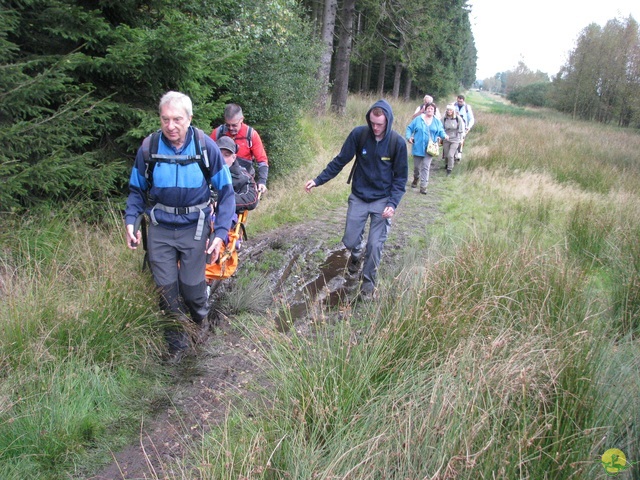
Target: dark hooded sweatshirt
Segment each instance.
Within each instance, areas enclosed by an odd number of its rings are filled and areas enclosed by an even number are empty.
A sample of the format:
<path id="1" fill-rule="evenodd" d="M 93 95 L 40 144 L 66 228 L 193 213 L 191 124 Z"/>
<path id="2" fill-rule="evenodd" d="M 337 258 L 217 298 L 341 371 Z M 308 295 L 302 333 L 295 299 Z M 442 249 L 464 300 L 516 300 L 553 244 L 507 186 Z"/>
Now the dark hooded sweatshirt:
<path id="1" fill-rule="evenodd" d="M 396 209 L 405 191 L 408 174 L 407 148 L 403 137 L 392 130 L 393 116 L 391 106 L 384 100 L 378 100 L 369 110 L 366 115 L 367 125 L 354 128 L 345 141 L 339 154 L 334 158 L 314 181 L 317 186 L 324 184 L 339 174 L 344 167 L 357 155 L 357 161 L 352 182 L 352 193 L 361 200 L 367 202 L 388 198 L 387 205 Z M 376 141 L 370 122 L 370 113 L 375 107 L 380 107 L 384 111 L 387 121 L 386 133 L 382 140 Z M 392 135 L 399 135 L 396 141 L 395 156 L 390 152 L 389 143 Z M 356 151 L 363 128 L 368 131 L 365 143 Z"/>

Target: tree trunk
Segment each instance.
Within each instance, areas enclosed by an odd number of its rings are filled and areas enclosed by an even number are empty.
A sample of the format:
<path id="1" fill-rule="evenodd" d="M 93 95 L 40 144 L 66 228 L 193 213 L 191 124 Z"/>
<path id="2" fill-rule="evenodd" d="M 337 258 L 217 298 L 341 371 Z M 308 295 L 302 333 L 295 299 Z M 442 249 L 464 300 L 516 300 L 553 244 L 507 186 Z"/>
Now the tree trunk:
<path id="1" fill-rule="evenodd" d="M 371 59 L 367 60 L 364 66 L 364 70 L 361 89 L 362 92 L 367 93 L 370 91 L 371 73 Z"/>
<path id="2" fill-rule="evenodd" d="M 324 114 L 329 94 L 329 83 L 333 45 L 337 6 L 337 0 L 325 0 L 322 28 L 322 41 L 324 45 L 324 49 L 321 56 L 320 64 L 316 76 L 320 84 L 319 92 L 315 104 L 315 110 L 317 114 Z"/>
<path id="3" fill-rule="evenodd" d="M 385 78 L 386 68 L 387 55 L 385 50 L 382 55 L 381 62 L 379 67 L 378 76 L 378 82 L 377 89 L 379 96 L 384 96 L 384 82 Z"/>
<path id="4" fill-rule="evenodd" d="M 405 101 L 409 101 L 411 97 L 412 79 L 411 75 L 409 71 L 410 70 L 406 70 L 406 77 L 405 88 L 403 97 Z"/>
<path id="5" fill-rule="evenodd" d="M 402 64 L 399 60 L 395 63 L 394 80 L 393 85 L 392 98 L 397 99 L 399 96 L 401 79 L 402 69 Z"/>
<path id="6" fill-rule="evenodd" d="M 331 103 L 331 109 L 339 115 L 345 114 L 348 91 L 349 70 L 353 35 L 353 27 L 355 8 L 355 0 L 345 0 L 341 11 L 340 20 L 341 24 L 338 49 L 337 51 L 335 67 L 335 79 L 332 92 Z"/>

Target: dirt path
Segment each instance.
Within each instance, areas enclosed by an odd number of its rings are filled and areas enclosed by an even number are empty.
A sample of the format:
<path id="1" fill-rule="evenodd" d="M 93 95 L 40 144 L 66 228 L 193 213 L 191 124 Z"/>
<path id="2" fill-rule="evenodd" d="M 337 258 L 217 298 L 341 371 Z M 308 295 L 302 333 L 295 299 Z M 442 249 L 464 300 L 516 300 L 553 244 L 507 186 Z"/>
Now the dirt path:
<path id="1" fill-rule="evenodd" d="M 141 423 L 138 441 L 113 455 L 115 460 L 91 480 L 127 479 L 184 478 L 184 472 L 172 471 L 176 460 L 184 457 L 190 444 L 198 439 L 209 426 L 224 420 L 228 408 L 239 396 L 250 399 L 254 394 L 251 384 L 266 382 L 261 375 L 259 354 L 252 342 L 231 326 L 229 319 L 223 314 L 218 317 L 213 333 L 199 348 L 196 356 L 185 359 L 181 364 L 171 368 L 175 379 L 173 391 L 168 393 L 167 402 L 158 406 L 154 415 Z M 291 305 L 291 314 L 296 330 L 304 330 L 307 319 L 307 306 L 309 301 L 330 303 L 352 296 L 357 288 L 357 280 L 345 275 L 347 253 L 337 241 L 343 229 L 346 210 L 346 205 L 302 224 L 273 231 L 248 240 L 243 248 L 240 258 L 241 268 L 249 262 L 265 262 L 268 257 L 282 259 L 266 273 L 274 297 Z M 425 196 L 407 186 L 407 191 L 395 215 L 382 262 L 392 262 L 399 255 L 411 232 L 432 223 L 437 215 L 438 193 L 446 184 L 445 170 L 432 165 L 429 193 Z M 224 289 L 232 289 L 234 281 L 230 279 L 217 294 L 224 295 Z M 278 329 L 287 328 L 280 325 L 274 325 Z M 442 162 L 434 162 L 438 167 Z"/>

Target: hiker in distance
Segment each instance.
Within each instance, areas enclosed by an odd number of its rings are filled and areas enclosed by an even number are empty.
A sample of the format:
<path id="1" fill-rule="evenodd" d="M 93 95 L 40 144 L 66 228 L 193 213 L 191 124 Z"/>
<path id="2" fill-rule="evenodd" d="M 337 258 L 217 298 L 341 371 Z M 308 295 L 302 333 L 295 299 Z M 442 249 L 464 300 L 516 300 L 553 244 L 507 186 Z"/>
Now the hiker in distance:
<path id="1" fill-rule="evenodd" d="M 454 105 L 457 112 L 464 121 L 465 123 L 465 131 L 457 151 L 455 155 L 455 160 L 461 160 L 464 143 L 464 139 L 474 125 L 475 123 L 475 119 L 472 108 L 469 104 L 465 102 L 465 96 L 460 93 L 457 97 L 456 103 Z"/>
<path id="2" fill-rule="evenodd" d="M 213 140 L 216 140 L 223 136 L 228 136 L 237 144 L 238 148 L 236 152 L 237 162 L 243 167 L 254 177 L 258 186 L 258 191 L 262 194 L 268 190 L 266 186 L 269 167 L 267 155 L 260 136 L 257 131 L 250 126 L 244 123 L 244 118 L 242 108 L 238 105 L 234 103 L 225 105 L 224 114 L 224 124 L 214 129 L 210 135 Z M 254 161 L 256 162 L 257 170 L 257 174 L 254 168 Z"/>
<path id="3" fill-rule="evenodd" d="M 392 130 L 393 114 L 391 106 L 384 100 L 379 100 L 371 106 L 366 115 L 367 125 L 355 127 L 348 135 L 339 153 L 315 179 L 306 181 L 305 190 L 309 193 L 314 187 L 322 185 L 337 176 L 348 163 L 355 157 L 348 183 L 352 182 L 351 193 L 348 199 L 348 207 L 344 232 L 342 242 L 351 253 L 347 268 L 351 275 L 357 274 L 363 262 L 363 267 L 361 276 L 360 297 L 368 300 L 375 296 L 378 269 L 383 249 L 391 224 L 391 220 L 405 192 L 405 185 L 408 177 L 407 148 L 403 138 Z M 369 233 L 366 246 L 362 246 L 366 221 L 370 220 Z"/>
<path id="4" fill-rule="evenodd" d="M 420 115 L 425 113 L 426 107 L 430 104 L 434 102 L 433 96 L 426 94 L 423 99 L 423 103 L 416 108 L 412 116 L 412 120 L 413 119 Z M 441 119 L 441 114 L 437 106 L 434 115 L 436 118 Z"/>
<path id="5" fill-rule="evenodd" d="M 448 137 L 443 143 L 443 156 L 446 162 L 447 175 L 450 175 L 454 166 L 454 155 L 458 152 L 458 148 L 464 136 L 466 127 L 464 120 L 457 112 L 455 106 L 452 104 L 448 104 L 446 108 L 445 115 L 442 120 L 444 130 Z"/>
<path id="6" fill-rule="evenodd" d="M 188 314 L 200 334 L 205 329 L 208 310 L 205 276 L 206 255 L 210 253 L 212 262 L 217 260 L 222 243 L 227 237 L 235 210 L 235 201 L 230 172 L 216 143 L 200 130 L 191 126 L 193 111 L 191 99 L 183 93 L 171 91 L 162 96 L 159 105 L 161 131 L 146 138 L 137 153 L 129 182 L 129 192 L 125 213 L 126 237 L 128 248 L 135 249 L 140 242 L 141 232 L 134 232 L 135 219 L 145 211 L 151 220 L 148 230 L 148 251 L 151 272 L 160 294 L 160 307 L 170 319 L 164 329 L 171 361 L 179 361 L 191 345 Z M 214 238 L 209 242 L 211 226 L 211 185 L 217 192 L 217 205 Z"/>
<path id="7" fill-rule="evenodd" d="M 438 153 L 429 151 L 430 145 L 436 144 L 436 150 L 439 140 L 447 140 L 448 138 L 443 128 L 442 122 L 434 116 L 436 109 L 436 105 L 433 102 L 426 107 L 425 112 L 414 118 L 406 128 L 405 136 L 408 142 L 413 145 L 412 150 L 412 154 L 414 161 L 414 177 L 411 187 L 414 188 L 419 185 L 421 194 L 427 194 L 431 163 L 434 156 L 438 156 Z"/>

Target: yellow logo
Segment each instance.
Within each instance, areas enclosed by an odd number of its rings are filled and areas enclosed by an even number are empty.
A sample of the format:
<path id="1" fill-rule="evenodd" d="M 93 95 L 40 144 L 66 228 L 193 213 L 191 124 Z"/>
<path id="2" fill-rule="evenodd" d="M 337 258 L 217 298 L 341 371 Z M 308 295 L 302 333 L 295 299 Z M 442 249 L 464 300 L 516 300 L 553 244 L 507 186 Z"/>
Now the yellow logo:
<path id="1" fill-rule="evenodd" d="M 608 474 L 613 476 L 628 469 L 632 465 L 628 463 L 625 454 L 621 450 L 614 448 L 606 450 L 601 458 L 602 465 L 607 473 Z"/>

